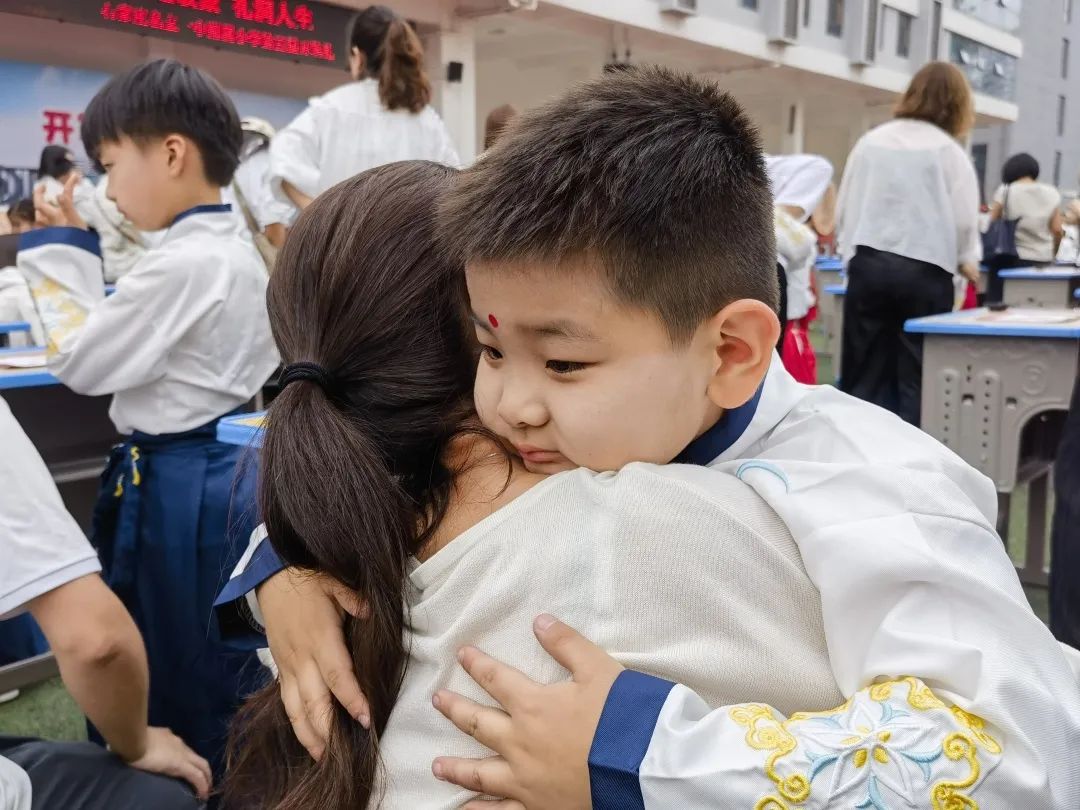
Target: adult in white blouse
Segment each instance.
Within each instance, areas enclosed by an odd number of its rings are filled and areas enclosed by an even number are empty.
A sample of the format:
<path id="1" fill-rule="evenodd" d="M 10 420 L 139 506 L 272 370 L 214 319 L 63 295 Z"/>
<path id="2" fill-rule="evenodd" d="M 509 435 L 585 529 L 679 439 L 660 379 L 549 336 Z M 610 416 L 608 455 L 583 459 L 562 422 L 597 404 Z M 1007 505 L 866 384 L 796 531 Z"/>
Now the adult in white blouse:
<path id="1" fill-rule="evenodd" d="M 421 159 L 457 166 L 460 160 L 444 123 L 429 103 L 432 89 L 423 68 L 423 47 L 409 23 L 385 6 L 373 5 L 358 14 L 351 22 L 349 66 L 353 81 L 311 100 L 307 109 L 277 135 L 270 147 L 270 182 L 275 194 L 302 209 L 324 190 L 362 171 L 395 161 Z"/>
<path id="2" fill-rule="evenodd" d="M 977 281 L 981 247 L 978 226 L 978 185 L 972 164 L 961 143 L 974 124 L 974 104 L 967 80 L 955 66 L 935 61 L 923 67 L 912 79 L 896 108 L 894 119 L 871 130 L 857 141 L 845 168 L 838 199 L 838 242 L 848 270 L 848 289 L 845 297 L 841 389 L 893 411 L 912 424 L 919 425 L 922 363 L 922 337 L 903 332 L 906 319 L 951 311 L 954 305 L 956 276 Z"/>
<path id="3" fill-rule="evenodd" d="M 1002 183 L 994 193 L 990 214 L 991 221 L 1003 218 L 1017 221 L 1015 232 L 1016 257 L 1005 260 L 986 258 L 990 270 L 987 291 L 987 301 L 1001 301 L 1003 297 L 1003 282 L 998 274 L 1000 270 L 1013 266 L 1045 265 L 1054 261 L 1064 234 L 1064 219 L 1061 209 L 1061 193 L 1052 185 L 1038 182 L 1040 167 L 1038 161 L 1028 153 L 1018 153 L 1008 158 L 1002 168 Z"/>

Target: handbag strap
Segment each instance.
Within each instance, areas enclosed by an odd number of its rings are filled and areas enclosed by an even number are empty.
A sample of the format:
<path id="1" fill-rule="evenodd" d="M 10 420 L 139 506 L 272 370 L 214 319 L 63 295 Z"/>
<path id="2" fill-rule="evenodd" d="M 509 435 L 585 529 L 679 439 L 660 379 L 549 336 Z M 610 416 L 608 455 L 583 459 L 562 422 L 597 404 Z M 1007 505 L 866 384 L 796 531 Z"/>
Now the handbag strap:
<path id="1" fill-rule="evenodd" d="M 1011 183 L 1006 183 L 1003 198 L 1001 218 L 1003 220 L 1007 220 L 1007 205 L 1009 192 Z"/>

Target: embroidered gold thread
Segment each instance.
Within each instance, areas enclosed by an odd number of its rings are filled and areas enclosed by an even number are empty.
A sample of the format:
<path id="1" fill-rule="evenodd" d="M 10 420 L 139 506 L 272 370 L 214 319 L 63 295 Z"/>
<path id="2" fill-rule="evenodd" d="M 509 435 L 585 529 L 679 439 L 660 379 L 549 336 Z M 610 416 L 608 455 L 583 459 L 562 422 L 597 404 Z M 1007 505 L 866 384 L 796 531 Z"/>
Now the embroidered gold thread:
<path id="1" fill-rule="evenodd" d="M 810 796 L 810 783 L 808 777 L 797 773 L 783 778 L 776 769 L 777 762 L 795 750 L 798 744 L 796 738 L 787 730 L 786 723 L 779 721 L 770 708 L 757 704 L 749 704 L 731 709 L 730 715 L 735 722 L 747 728 L 746 743 L 756 750 L 771 752 L 766 761 L 765 772 L 774 783 L 781 798 L 794 803 L 802 803 Z M 776 800 L 773 796 L 760 801 Z M 770 805 L 766 804 L 762 807 L 768 809 Z"/>
<path id="2" fill-rule="evenodd" d="M 934 810 L 978 810 L 979 806 L 977 802 L 959 791 L 968 789 L 976 783 L 980 774 L 980 767 L 977 756 L 977 747 L 969 737 L 962 733 L 957 732 L 948 736 L 943 745 L 943 754 L 952 761 L 966 760 L 969 768 L 969 775 L 960 781 L 941 781 L 934 785 L 931 795 Z"/>
<path id="3" fill-rule="evenodd" d="M 954 705 L 951 709 L 954 716 L 967 728 L 971 731 L 973 737 L 992 754 L 1001 754 L 1003 750 L 1001 745 L 985 731 L 985 721 L 980 717 L 970 713 Z"/>
<path id="4" fill-rule="evenodd" d="M 130 450 L 130 454 L 132 463 L 132 484 L 138 487 L 141 483 L 141 474 L 138 468 L 137 462 L 140 460 L 140 453 L 138 447 L 133 446 Z"/>

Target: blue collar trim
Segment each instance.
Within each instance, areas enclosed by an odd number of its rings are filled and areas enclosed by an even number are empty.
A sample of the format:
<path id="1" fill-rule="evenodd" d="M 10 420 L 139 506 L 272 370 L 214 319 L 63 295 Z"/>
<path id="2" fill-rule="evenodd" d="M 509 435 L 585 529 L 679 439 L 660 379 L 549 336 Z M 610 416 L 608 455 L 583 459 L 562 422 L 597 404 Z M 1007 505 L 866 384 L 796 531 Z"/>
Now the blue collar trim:
<path id="1" fill-rule="evenodd" d="M 176 216 L 172 223 L 174 225 L 186 218 L 193 215 L 208 213 L 222 213 L 231 212 L 232 208 L 231 204 L 226 203 L 224 204 L 209 204 L 197 205 L 182 212 Z"/>
<path id="2" fill-rule="evenodd" d="M 741 406 L 725 411 L 716 424 L 688 445 L 675 460 L 676 463 L 684 463 L 707 466 L 733 445 L 743 434 L 755 416 L 764 386 L 764 381 L 751 399 Z"/>

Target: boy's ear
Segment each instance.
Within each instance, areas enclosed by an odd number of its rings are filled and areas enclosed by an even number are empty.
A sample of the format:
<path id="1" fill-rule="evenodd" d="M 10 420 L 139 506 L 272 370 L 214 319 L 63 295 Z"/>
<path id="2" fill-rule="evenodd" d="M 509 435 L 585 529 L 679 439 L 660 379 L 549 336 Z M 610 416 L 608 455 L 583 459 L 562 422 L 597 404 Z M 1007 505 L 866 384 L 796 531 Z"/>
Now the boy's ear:
<path id="1" fill-rule="evenodd" d="M 748 402 L 760 386 L 769 368 L 780 332 L 778 315 L 765 302 L 749 299 L 740 299 L 730 304 L 705 323 L 704 330 L 713 349 L 713 372 L 707 386 L 707 396 L 717 406 L 724 409 L 736 408 Z"/>
<path id="2" fill-rule="evenodd" d="M 191 155 L 188 142 L 184 137 L 178 134 L 170 134 L 164 138 L 162 146 L 165 152 L 167 163 L 168 175 L 173 178 L 180 176 L 183 172 L 187 163 L 190 159 Z"/>

